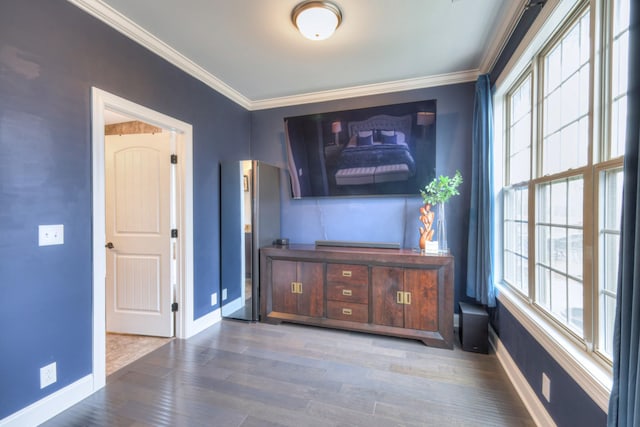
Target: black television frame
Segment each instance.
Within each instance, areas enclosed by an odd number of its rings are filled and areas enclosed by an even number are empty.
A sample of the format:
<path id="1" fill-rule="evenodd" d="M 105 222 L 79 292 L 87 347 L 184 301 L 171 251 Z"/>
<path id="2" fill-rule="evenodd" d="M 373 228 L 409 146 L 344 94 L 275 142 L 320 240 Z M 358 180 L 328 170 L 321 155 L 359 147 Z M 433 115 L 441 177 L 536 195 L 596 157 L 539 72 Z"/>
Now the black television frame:
<path id="1" fill-rule="evenodd" d="M 293 198 L 373 196 L 397 196 L 418 195 L 420 189 L 434 178 L 436 162 L 436 99 L 290 117 L 284 118 L 285 136 L 291 184 L 291 194 Z M 356 151 L 370 151 L 368 163 L 348 164 L 347 154 L 352 159 L 359 155 Z M 371 130 L 374 148 L 360 147 L 357 142 L 368 143 L 366 136 L 368 127 L 380 127 Z M 391 146 L 396 141 L 396 148 L 382 143 L 383 137 Z M 388 138 L 392 131 L 396 139 Z"/>

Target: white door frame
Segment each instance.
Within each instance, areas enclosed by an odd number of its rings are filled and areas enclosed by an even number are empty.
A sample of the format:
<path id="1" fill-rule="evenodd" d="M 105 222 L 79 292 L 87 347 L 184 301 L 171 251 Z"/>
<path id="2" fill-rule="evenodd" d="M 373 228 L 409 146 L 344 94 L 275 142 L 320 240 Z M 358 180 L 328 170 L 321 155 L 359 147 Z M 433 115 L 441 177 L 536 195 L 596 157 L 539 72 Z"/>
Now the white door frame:
<path id="1" fill-rule="evenodd" d="M 177 338 L 188 338 L 212 322 L 195 322 L 193 312 L 193 144 L 191 125 L 160 113 L 94 87 L 92 87 L 92 168 L 93 282 L 93 392 L 101 388 L 106 384 L 105 353 L 106 349 L 105 292 L 106 265 L 105 184 L 104 110 L 108 109 L 138 119 L 152 125 L 175 131 L 178 136 L 177 143 L 178 167 L 176 173 L 176 222 L 179 228 L 176 294 L 179 307 L 175 321 Z"/>

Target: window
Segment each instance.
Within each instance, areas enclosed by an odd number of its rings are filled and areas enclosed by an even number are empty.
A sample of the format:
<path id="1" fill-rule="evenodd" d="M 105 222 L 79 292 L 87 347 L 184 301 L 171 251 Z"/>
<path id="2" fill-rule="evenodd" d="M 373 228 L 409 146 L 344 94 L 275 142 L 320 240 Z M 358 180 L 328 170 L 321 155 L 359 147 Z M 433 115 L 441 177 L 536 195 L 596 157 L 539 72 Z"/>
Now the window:
<path id="1" fill-rule="evenodd" d="M 584 312 L 583 287 L 583 248 L 584 232 L 583 223 L 584 173 L 580 168 L 588 164 L 589 138 L 589 108 L 590 86 L 589 82 L 590 48 L 590 14 L 588 10 L 578 17 L 542 57 L 541 77 L 544 82 L 543 89 L 542 152 L 541 169 L 543 178 L 539 179 L 535 191 L 535 237 L 536 257 L 534 301 L 552 317 L 577 335 L 583 337 Z M 554 179 L 553 174 L 569 175 L 560 179 Z"/>
<path id="2" fill-rule="evenodd" d="M 531 122 L 531 75 L 527 75 L 525 79 L 513 92 L 509 97 L 509 116 L 510 120 L 508 141 L 509 149 L 508 159 L 509 171 L 509 184 L 513 184 L 530 180 Z"/>
<path id="3" fill-rule="evenodd" d="M 537 216 L 535 225 L 537 254 L 536 259 L 536 302 L 559 321 L 573 330 L 581 336 L 583 331 L 583 217 L 582 213 L 584 185 L 582 176 L 553 181 L 539 185 L 536 193 L 537 209 Z"/>
<path id="4" fill-rule="evenodd" d="M 521 292 L 528 294 L 528 187 L 524 185 L 511 187 L 506 189 L 504 195 L 504 266 L 504 279 Z M 529 181 L 530 177 L 531 157 L 531 141 L 532 117 L 531 110 L 532 93 L 531 74 L 527 74 L 520 84 L 508 95 L 509 110 L 508 149 L 508 184 L 515 184 Z"/>
<path id="5" fill-rule="evenodd" d="M 505 87 L 496 89 L 502 113 L 496 122 L 503 143 L 500 147 L 505 162 L 502 187 L 502 280 L 527 307 L 553 329 L 594 357 L 594 361 L 611 365 L 616 298 L 622 188 L 622 170 L 626 124 L 629 11 L 630 0 L 602 0 L 603 13 L 592 13 L 600 4 L 592 1 L 576 1 L 576 7 L 553 25 L 557 30 L 548 32 L 546 41 L 541 42 L 526 62 L 517 65 L 518 75 L 507 77 Z M 591 78 L 591 70 L 598 70 L 596 78 Z M 608 52 L 602 56 L 593 52 Z"/>
<path id="6" fill-rule="evenodd" d="M 527 295 L 528 291 L 528 187 L 526 185 L 512 188 L 506 190 L 504 196 L 504 233 L 505 237 L 504 242 L 504 279 L 511 285 Z"/>
<path id="7" fill-rule="evenodd" d="M 615 316 L 615 307 L 616 303 L 620 229 L 620 214 L 622 206 L 622 189 L 623 175 L 621 167 L 616 169 L 603 171 L 600 175 L 600 199 L 601 213 L 599 223 L 599 276 L 599 310 L 600 316 L 599 327 L 600 332 L 598 348 L 608 357 L 612 358 L 613 331 Z"/>
<path id="8" fill-rule="evenodd" d="M 613 31 L 611 69 L 611 141 L 609 158 L 614 158 L 624 153 L 624 141 L 626 130 L 628 79 L 628 66 L 629 32 L 629 12 L 630 0 L 615 0 L 613 7 Z"/>
<path id="9" fill-rule="evenodd" d="M 554 173 L 586 165 L 588 149 L 589 77 L 590 48 L 589 37 L 589 13 L 587 12 L 576 22 L 552 49 L 544 56 L 543 133 L 543 154 L 542 169 L 543 175 Z"/>

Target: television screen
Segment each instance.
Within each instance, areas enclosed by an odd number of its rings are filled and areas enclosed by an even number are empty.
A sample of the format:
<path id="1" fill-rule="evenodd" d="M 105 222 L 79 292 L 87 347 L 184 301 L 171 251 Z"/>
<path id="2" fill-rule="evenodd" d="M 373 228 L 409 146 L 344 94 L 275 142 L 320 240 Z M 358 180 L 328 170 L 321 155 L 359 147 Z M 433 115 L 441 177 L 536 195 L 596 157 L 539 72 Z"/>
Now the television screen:
<path id="1" fill-rule="evenodd" d="M 291 179 L 293 198 L 376 195 L 416 195 L 435 175 L 436 143 L 436 100 L 423 101 L 284 118 L 289 168 Z"/>

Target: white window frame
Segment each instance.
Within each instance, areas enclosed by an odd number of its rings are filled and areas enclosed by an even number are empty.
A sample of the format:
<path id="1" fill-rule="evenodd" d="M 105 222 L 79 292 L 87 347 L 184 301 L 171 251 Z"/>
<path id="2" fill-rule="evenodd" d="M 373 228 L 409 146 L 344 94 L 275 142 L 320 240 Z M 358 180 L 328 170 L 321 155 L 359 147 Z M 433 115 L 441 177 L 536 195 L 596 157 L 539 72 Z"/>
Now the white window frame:
<path id="1" fill-rule="evenodd" d="M 583 174 L 585 182 L 583 201 L 585 207 L 583 253 L 584 281 L 590 280 L 589 289 L 584 293 L 585 319 L 593 324 L 583 338 L 569 332 L 538 308 L 531 297 L 534 293 L 535 280 L 530 280 L 529 294 L 525 295 L 504 282 L 501 277 L 496 277 L 498 299 L 602 409 L 607 413 L 611 382 L 611 362 L 599 352 L 599 343 L 593 343 L 599 328 L 598 311 L 588 312 L 599 304 L 598 267 L 598 237 L 599 212 L 587 212 L 598 204 L 599 192 L 598 178 L 603 170 L 614 169 L 622 165 L 622 157 L 602 162 L 607 153 L 600 142 L 609 135 L 610 108 L 609 101 L 610 87 L 594 87 L 594 81 L 610 81 L 611 54 L 609 46 L 601 50 L 597 47 L 605 45 L 602 40 L 609 40 L 611 30 L 607 24 L 600 28 L 601 23 L 607 23 L 609 9 L 605 5 L 608 0 L 549 0 L 496 81 L 494 96 L 495 148 L 494 159 L 506 159 L 504 142 L 508 139 L 507 97 L 529 71 L 533 73 L 532 84 L 535 90 L 540 91 L 539 71 L 541 54 L 562 33 L 560 29 L 572 24 L 586 6 L 590 9 L 590 33 L 591 43 L 589 133 L 588 163 L 585 167 L 544 177 L 540 176 L 540 163 L 535 160 L 540 155 L 538 137 L 536 133 L 540 131 L 538 98 L 539 92 L 535 93 L 532 115 L 534 119 L 532 149 L 533 175 L 529 183 L 529 220 L 535 217 L 535 204 L 531 202 L 535 195 L 535 185 L 565 176 Z M 496 162 L 495 173 L 495 190 L 496 216 L 494 226 L 496 253 L 494 271 L 502 274 L 503 193 L 503 188 L 511 188 L 499 181 L 507 182 L 507 166 Z M 529 229 L 529 269 L 530 275 L 534 272 L 535 246 L 535 235 Z"/>

